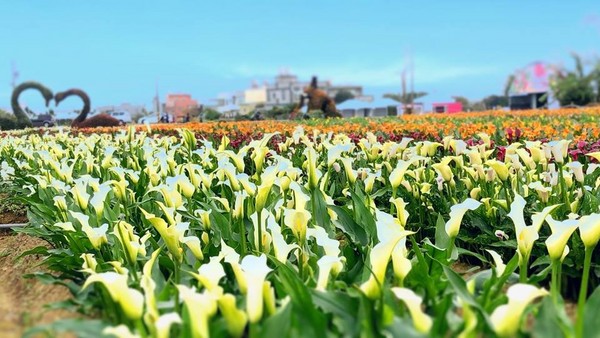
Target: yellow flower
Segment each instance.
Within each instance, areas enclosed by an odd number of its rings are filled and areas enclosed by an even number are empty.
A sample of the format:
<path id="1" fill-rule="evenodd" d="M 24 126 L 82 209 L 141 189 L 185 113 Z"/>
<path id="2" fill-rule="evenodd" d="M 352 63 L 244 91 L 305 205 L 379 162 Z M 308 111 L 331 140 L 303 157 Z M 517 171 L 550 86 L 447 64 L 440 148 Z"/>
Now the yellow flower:
<path id="1" fill-rule="evenodd" d="M 445 182 L 449 182 L 453 179 L 454 175 L 449 165 L 450 161 L 452 161 L 452 157 L 445 157 L 438 163 L 436 163 L 432 165 L 432 166 L 444 180 Z"/>
<path id="2" fill-rule="evenodd" d="M 566 246 L 569 239 L 571 235 L 577 228 L 579 224 L 579 220 L 567 220 L 559 222 L 555 220 L 549 215 L 546 219 L 552 231 L 552 235 L 549 236 L 545 242 L 549 253 L 550 258 L 553 260 L 560 260 L 562 257 Z"/>
<path id="3" fill-rule="evenodd" d="M 495 265 L 494 269 L 496 273 L 496 276 L 500 276 L 504 273 L 506 266 L 503 262 L 501 257 L 498 253 L 493 250 L 490 250 L 486 249 L 487 252 L 491 255 Z"/>
<path id="4" fill-rule="evenodd" d="M 220 294 L 222 291 L 218 284 L 221 279 L 225 276 L 225 272 L 221 263 L 221 259 L 217 257 L 211 257 L 209 263 L 202 264 L 198 270 L 198 273 L 191 273 L 206 289 L 212 293 L 216 294 Z"/>
<path id="5" fill-rule="evenodd" d="M 317 262 L 317 266 L 318 264 L 319 271 L 316 288 L 318 290 L 323 291 L 325 290 L 329 280 L 329 277 L 332 273 L 332 271 L 336 265 L 342 265 L 342 260 L 339 256 L 323 255 Z"/>
<path id="6" fill-rule="evenodd" d="M 408 161 L 398 160 L 396 168 L 390 173 L 389 180 L 393 190 L 397 189 L 404 179 L 404 176 L 409 167 L 414 163 L 422 159 L 418 157 L 414 157 Z"/>
<path id="7" fill-rule="evenodd" d="M 283 235 L 281 231 L 281 227 L 275 222 L 268 222 L 267 227 L 271 233 L 271 235 L 273 242 L 273 248 L 276 258 L 279 262 L 284 263 L 287 261 L 288 256 L 291 251 L 300 247 L 296 244 L 288 244 L 285 240 Z"/>
<path id="8" fill-rule="evenodd" d="M 357 177 L 357 173 L 352 167 L 353 159 L 349 158 L 340 158 L 344 167 L 345 172 L 348 180 L 350 184 L 354 184 L 356 181 Z"/>
<path id="9" fill-rule="evenodd" d="M 198 293 L 194 288 L 190 288 L 184 285 L 177 285 L 177 288 L 191 319 L 189 322 L 190 328 L 192 337 L 206 338 L 210 336 L 209 327 L 209 319 L 217 313 L 217 303 L 214 295 L 208 292 Z"/>
<path id="10" fill-rule="evenodd" d="M 599 162 L 600 162 L 600 151 L 596 152 L 592 152 L 585 155 L 591 157 L 595 159 Z"/>
<path id="11" fill-rule="evenodd" d="M 104 224 L 97 228 L 91 227 L 89 224 L 89 216 L 83 214 L 78 212 L 69 211 L 72 217 L 78 220 L 81 226 L 82 231 L 86 234 L 90 242 L 95 249 L 99 249 L 103 244 L 107 244 L 108 240 L 106 235 L 108 228 L 108 224 Z"/>
<path id="12" fill-rule="evenodd" d="M 581 239 L 584 244 L 585 248 L 591 248 L 595 247 L 600 239 L 600 214 L 596 213 L 581 217 L 580 222 L 579 231 Z"/>
<path id="13" fill-rule="evenodd" d="M 564 159 L 568 156 L 568 148 L 570 141 L 566 140 L 561 140 L 557 141 L 552 141 L 546 144 L 550 147 L 552 155 L 556 163 L 564 163 Z"/>
<path id="14" fill-rule="evenodd" d="M 505 181 L 507 180 L 509 176 L 509 172 L 508 167 L 506 164 L 496 160 L 489 160 L 485 163 L 488 165 L 493 169 L 500 179 L 501 181 Z"/>
<path id="15" fill-rule="evenodd" d="M 75 202 L 80 208 L 83 211 L 87 210 L 90 197 L 86 190 L 86 186 L 80 183 L 77 183 L 72 187 L 71 192 L 72 194 Z"/>
<path id="16" fill-rule="evenodd" d="M 260 213 L 264 208 L 264 207 L 272 189 L 272 187 L 276 178 L 276 167 L 271 166 L 271 167 L 266 168 L 264 172 L 261 176 L 261 183 L 258 188 L 255 201 L 255 207 L 257 212 Z"/>
<path id="17" fill-rule="evenodd" d="M 219 309 L 225 320 L 227 324 L 227 329 L 229 334 L 233 337 L 240 337 L 243 335 L 245 327 L 247 323 L 248 319 L 244 311 L 240 310 L 236 307 L 236 301 L 234 296 L 230 294 L 225 294 L 218 299 L 218 303 Z"/>
<path id="18" fill-rule="evenodd" d="M 508 216 L 513 222 L 515 226 L 515 232 L 517 240 L 519 258 L 521 262 L 529 257 L 534 243 L 539 237 L 538 233 L 545 219 L 551 211 L 555 209 L 559 205 L 555 205 L 544 208 L 542 212 L 535 213 L 532 217 L 532 226 L 526 226 L 523 212 L 527 202 L 519 194 L 515 194 L 515 198 L 511 205 L 511 208 Z"/>
<path id="19" fill-rule="evenodd" d="M 105 286 L 106 289 L 114 302 L 120 305 L 121 308 L 127 317 L 132 320 L 140 319 L 142 316 L 144 304 L 144 297 L 141 292 L 135 289 L 129 288 L 127 284 L 127 276 L 119 274 L 115 272 L 106 272 L 102 273 L 89 275 L 82 288 L 82 290 L 87 288 L 90 284 L 98 282 Z"/>
<path id="20" fill-rule="evenodd" d="M 520 326 L 522 315 L 528 304 L 537 298 L 549 294 L 546 290 L 538 288 L 534 286 L 525 284 L 515 284 L 508 289 L 507 293 L 508 299 L 508 303 L 497 307 L 493 312 L 490 317 L 494 331 L 501 337 L 511 337 L 516 334 Z"/>
<path id="21" fill-rule="evenodd" d="M 106 182 L 99 185 L 99 189 L 89 201 L 92 206 L 96 212 L 96 216 L 100 219 L 102 215 L 104 210 L 105 205 L 105 201 L 108 194 L 112 189 L 110 186 L 110 182 Z"/>
<path id="22" fill-rule="evenodd" d="M 414 233 L 410 231 L 405 231 L 396 218 L 386 213 L 376 210 L 377 219 L 376 224 L 379 243 L 372 248 L 369 256 L 369 260 L 371 265 L 371 274 L 368 280 L 359 287 L 369 298 L 374 299 L 378 298 L 381 293 L 381 288 L 385 280 L 387 266 L 390 259 L 404 259 L 402 255 L 393 255 L 395 250 L 400 250 L 396 252 L 400 254 L 403 246 L 405 248 L 406 237 Z"/>
<path id="23" fill-rule="evenodd" d="M 327 167 L 331 167 L 337 159 L 341 158 L 342 153 L 351 151 L 352 147 L 353 148 L 352 144 L 346 143 L 348 144 L 342 144 L 336 145 L 328 149 L 327 154 Z"/>
<path id="24" fill-rule="evenodd" d="M 433 323 L 432 319 L 421 309 L 422 302 L 422 298 L 409 289 L 398 287 L 393 287 L 391 290 L 398 299 L 403 301 L 407 307 L 411 315 L 415 329 L 421 333 L 428 333 L 432 327 Z"/>
<path id="25" fill-rule="evenodd" d="M 311 191 L 318 188 L 318 182 L 321 176 L 322 176 L 321 172 L 317 168 L 317 160 L 318 156 L 314 148 L 308 146 L 305 151 L 308 179 L 308 187 Z"/>
<path id="26" fill-rule="evenodd" d="M 450 215 L 450 219 L 446 222 L 445 227 L 446 232 L 450 238 L 454 238 L 458 235 L 464 214 L 468 211 L 477 209 L 482 203 L 471 198 L 467 198 L 464 202 L 455 205 L 451 207 Z"/>
<path id="27" fill-rule="evenodd" d="M 289 228 L 290 228 L 300 243 L 304 243 L 306 238 L 306 234 L 308 223 L 311 218 L 311 214 L 306 210 L 286 209 L 284 212 L 284 224 Z"/>
<path id="28" fill-rule="evenodd" d="M 161 236 L 165 243 L 169 252 L 170 252 L 174 259 L 180 262 L 183 260 L 183 250 L 180 244 L 180 238 L 182 238 L 184 233 L 186 229 L 185 224 L 181 223 L 169 226 L 165 220 L 147 212 L 143 209 L 140 209 L 144 215 L 146 220 L 156 229 Z"/>
<path id="29" fill-rule="evenodd" d="M 170 329 L 173 324 L 181 324 L 182 322 L 180 316 L 176 313 L 168 313 L 160 316 L 155 323 L 155 330 L 157 338 L 170 338 Z"/>
<path id="30" fill-rule="evenodd" d="M 389 202 L 393 203 L 396 209 L 397 217 L 399 220 L 402 227 L 405 227 L 409 216 L 410 215 L 406 209 L 406 205 L 408 205 L 402 198 L 398 197 L 396 198 L 390 198 Z"/>
<path id="31" fill-rule="evenodd" d="M 261 256 L 256 256 L 250 255 L 246 256 L 242 259 L 241 266 L 247 286 L 246 301 L 246 309 L 250 323 L 257 323 L 263 317 L 263 305 L 264 301 L 263 296 L 263 284 L 267 275 L 271 270 L 267 265 L 267 257 L 262 253 Z"/>

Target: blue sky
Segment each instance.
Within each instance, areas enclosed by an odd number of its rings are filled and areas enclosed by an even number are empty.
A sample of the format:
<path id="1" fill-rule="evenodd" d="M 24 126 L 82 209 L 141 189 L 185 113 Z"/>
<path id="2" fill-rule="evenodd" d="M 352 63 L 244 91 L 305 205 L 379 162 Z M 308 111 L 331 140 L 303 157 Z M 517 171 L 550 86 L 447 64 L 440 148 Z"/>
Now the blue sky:
<path id="1" fill-rule="evenodd" d="M 376 0 L 182 1 L 98 1 L 27 0 L 0 2 L 0 107 L 9 107 L 11 63 L 15 62 L 20 73 L 19 81 L 38 80 L 56 91 L 76 87 L 84 89 L 90 94 L 94 106 L 126 102 L 150 105 L 157 81 L 162 99 L 170 92 L 187 92 L 204 102 L 222 92 L 229 92 L 248 87 L 252 80 L 271 80 L 283 66 L 306 79 L 314 74 L 337 83 L 364 84 L 366 94 L 377 94 L 400 90 L 400 74 L 411 54 L 414 64 L 416 89 L 429 92 L 426 102 L 450 100 L 452 95 L 462 95 L 474 99 L 501 92 L 508 74 L 536 60 L 570 65 L 569 53 L 574 50 L 592 59 L 600 50 L 600 2 L 596 0 L 584 1 L 411 1 Z M 32 92 L 23 96 L 25 103 L 37 109 L 43 101 Z M 65 108 L 77 107 L 81 104 L 74 98 L 65 102 Z"/>

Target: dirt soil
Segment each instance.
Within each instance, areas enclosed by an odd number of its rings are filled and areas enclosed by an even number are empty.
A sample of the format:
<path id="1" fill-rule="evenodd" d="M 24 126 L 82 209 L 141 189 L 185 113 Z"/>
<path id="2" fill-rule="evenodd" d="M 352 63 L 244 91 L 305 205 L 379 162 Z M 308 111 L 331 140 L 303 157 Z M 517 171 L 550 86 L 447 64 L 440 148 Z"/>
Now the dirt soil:
<path id="1" fill-rule="evenodd" d="M 45 270 L 39 266 L 43 258 L 39 256 L 29 256 L 16 260 L 19 255 L 28 250 L 47 243 L 37 238 L 20 234 L 15 234 L 12 230 L 0 229 L 0 337 L 4 338 L 21 337 L 27 328 L 40 324 L 47 324 L 59 319 L 71 318 L 77 316 L 73 313 L 63 310 L 44 310 L 44 304 L 61 301 L 71 298 L 70 292 L 64 286 L 50 285 L 45 285 L 34 279 L 26 279 L 21 276 L 25 274 Z M 2 214 L 0 218 L 0 223 L 9 223 L 6 221 L 11 219 L 12 223 L 20 223 L 28 221 L 22 216 Z"/>

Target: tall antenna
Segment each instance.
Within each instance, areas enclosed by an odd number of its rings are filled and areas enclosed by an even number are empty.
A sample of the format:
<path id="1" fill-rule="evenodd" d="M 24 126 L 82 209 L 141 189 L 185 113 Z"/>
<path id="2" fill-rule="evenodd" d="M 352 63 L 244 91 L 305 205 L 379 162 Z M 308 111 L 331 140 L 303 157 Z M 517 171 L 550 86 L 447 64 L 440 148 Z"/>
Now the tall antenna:
<path id="1" fill-rule="evenodd" d="M 160 120 L 160 101 L 158 87 L 158 81 L 155 81 L 155 96 L 153 102 L 154 100 L 154 108 L 156 112 L 157 119 Z"/>
<path id="2" fill-rule="evenodd" d="M 412 54 L 409 50 L 409 65 L 410 77 L 410 81 L 411 101 L 411 105 L 414 104 L 415 93 L 414 88 L 414 65 L 412 55 Z"/>
<path id="3" fill-rule="evenodd" d="M 18 78 L 19 77 L 19 73 L 16 66 L 15 62 L 13 61 L 11 64 L 11 70 L 12 68 L 11 77 L 11 85 L 13 89 L 16 87 Z"/>

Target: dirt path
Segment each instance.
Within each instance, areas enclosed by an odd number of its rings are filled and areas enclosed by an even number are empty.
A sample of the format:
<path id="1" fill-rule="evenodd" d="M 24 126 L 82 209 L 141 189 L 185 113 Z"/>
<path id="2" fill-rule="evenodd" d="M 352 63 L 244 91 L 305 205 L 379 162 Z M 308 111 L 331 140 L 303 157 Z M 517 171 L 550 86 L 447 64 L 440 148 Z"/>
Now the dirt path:
<path id="1" fill-rule="evenodd" d="M 28 328 L 35 325 L 49 323 L 58 319 L 74 317 L 73 313 L 60 310 L 48 311 L 42 307 L 46 304 L 60 301 L 70 298 L 70 293 L 65 287 L 53 285 L 45 285 L 34 279 L 23 279 L 23 274 L 31 273 L 44 270 L 39 265 L 43 257 L 29 256 L 18 260 L 16 259 L 21 253 L 46 243 L 40 239 L 20 234 L 16 234 L 9 230 L 0 230 L 0 337 L 4 338 L 21 337 L 24 331 Z M 12 216 L 12 223 L 23 222 L 22 218 Z M 4 214 L 0 219 L 6 220 L 11 218 Z"/>

